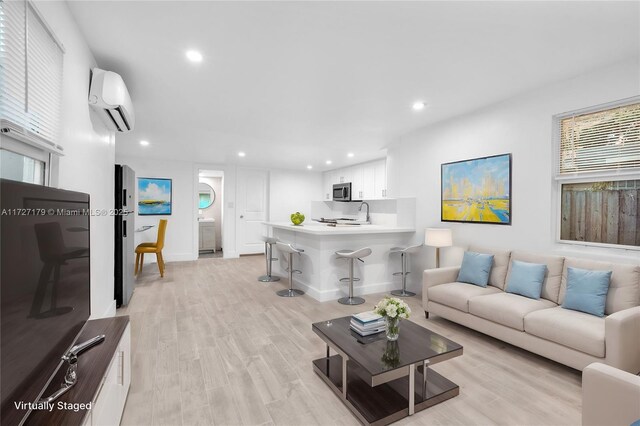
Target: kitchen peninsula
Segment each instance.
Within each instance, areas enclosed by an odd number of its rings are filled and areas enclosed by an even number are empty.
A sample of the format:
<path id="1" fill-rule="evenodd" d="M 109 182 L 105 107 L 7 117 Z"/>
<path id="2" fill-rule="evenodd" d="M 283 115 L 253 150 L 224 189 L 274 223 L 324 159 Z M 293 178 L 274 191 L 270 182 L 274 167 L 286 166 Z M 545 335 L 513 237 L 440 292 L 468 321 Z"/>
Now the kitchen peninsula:
<path id="1" fill-rule="evenodd" d="M 354 294 L 359 296 L 392 290 L 398 287 L 398 280 L 391 274 L 399 270 L 399 259 L 396 254 L 390 255 L 390 248 L 414 244 L 415 232 L 414 223 L 415 199 L 406 200 L 389 200 L 372 202 L 372 224 L 364 225 L 345 225 L 331 226 L 309 220 L 298 226 L 285 222 L 266 222 L 267 233 L 285 243 L 290 243 L 299 248 L 304 249 L 304 253 L 294 258 L 294 268 L 302 271 L 294 276 L 294 287 L 302 290 L 310 296 L 319 301 L 335 300 L 348 294 L 348 284 L 339 282 L 340 278 L 348 276 L 348 263 L 336 257 L 335 252 L 339 250 L 368 247 L 372 249 L 372 254 L 355 265 L 355 276 L 362 280 L 354 284 Z M 280 261 L 273 263 L 273 274 L 286 277 L 286 257 L 276 254 Z M 332 209 L 329 201 L 312 209 L 327 215 L 327 208 Z M 358 203 L 348 203 L 352 206 L 342 203 L 334 208 L 357 209 Z M 342 218 L 345 211 L 332 211 Z M 382 210 L 386 216 L 375 214 Z"/>

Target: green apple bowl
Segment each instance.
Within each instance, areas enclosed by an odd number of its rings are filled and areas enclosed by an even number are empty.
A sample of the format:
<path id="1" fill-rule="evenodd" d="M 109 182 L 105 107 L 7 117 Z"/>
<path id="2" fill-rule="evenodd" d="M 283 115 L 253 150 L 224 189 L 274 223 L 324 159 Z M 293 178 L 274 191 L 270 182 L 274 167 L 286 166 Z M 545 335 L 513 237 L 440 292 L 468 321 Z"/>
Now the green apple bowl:
<path id="1" fill-rule="evenodd" d="M 302 226 L 300 225 L 304 222 L 305 218 L 304 214 L 303 214 L 299 212 L 294 212 L 296 213 L 291 214 L 290 218 L 293 225 L 298 226 Z"/>

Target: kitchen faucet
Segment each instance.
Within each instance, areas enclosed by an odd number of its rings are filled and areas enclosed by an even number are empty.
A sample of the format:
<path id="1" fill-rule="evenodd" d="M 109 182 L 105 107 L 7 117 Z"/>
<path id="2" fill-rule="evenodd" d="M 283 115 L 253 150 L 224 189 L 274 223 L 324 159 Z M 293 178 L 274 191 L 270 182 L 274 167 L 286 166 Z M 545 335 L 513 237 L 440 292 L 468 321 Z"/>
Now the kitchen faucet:
<path id="1" fill-rule="evenodd" d="M 369 223 L 370 223 L 370 213 L 369 215 L 370 208 L 369 204 L 365 201 L 363 201 L 360 206 L 358 211 L 362 211 L 362 207 L 366 205 L 366 222 Z"/>

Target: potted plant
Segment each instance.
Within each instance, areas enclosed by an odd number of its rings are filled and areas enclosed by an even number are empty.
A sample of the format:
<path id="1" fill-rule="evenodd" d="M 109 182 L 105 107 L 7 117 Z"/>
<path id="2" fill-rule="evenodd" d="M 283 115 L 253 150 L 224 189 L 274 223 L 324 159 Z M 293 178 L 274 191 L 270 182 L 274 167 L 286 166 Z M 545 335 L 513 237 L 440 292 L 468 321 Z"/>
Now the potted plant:
<path id="1" fill-rule="evenodd" d="M 388 340 L 393 341 L 397 340 L 399 336 L 399 327 L 401 319 L 406 319 L 410 317 L 411 310 L 405 302 L 397 298 L 387 297 L 378 302 L 374 308 L 374 312 L 380 315 L 385 319 L 386 325 L 386 335 Z"/>

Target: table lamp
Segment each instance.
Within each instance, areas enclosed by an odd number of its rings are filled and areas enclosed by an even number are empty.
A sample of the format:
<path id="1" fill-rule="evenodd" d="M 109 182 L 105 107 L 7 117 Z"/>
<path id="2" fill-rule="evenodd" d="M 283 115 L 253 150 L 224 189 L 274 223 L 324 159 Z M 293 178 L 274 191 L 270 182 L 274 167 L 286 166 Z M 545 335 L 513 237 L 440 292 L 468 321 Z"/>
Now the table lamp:
<path id="1" fill-rule="evenodd" d="M 427 228 L 425 232 L 425 245 L 437 248 L 436 249 L 436 268 L 440 268 L 440 247 L 448 247 L 452 246 L 452 233 L 451 229 L 443 228 Z"/>

